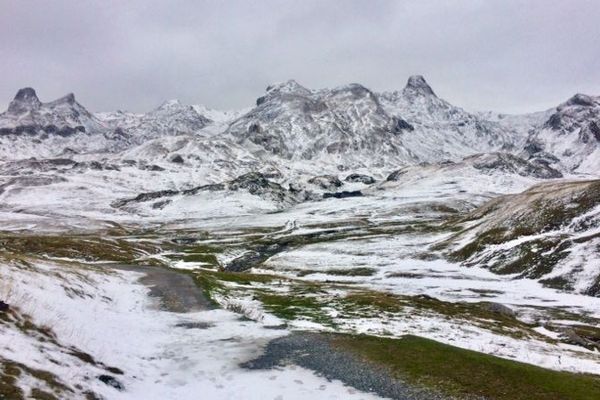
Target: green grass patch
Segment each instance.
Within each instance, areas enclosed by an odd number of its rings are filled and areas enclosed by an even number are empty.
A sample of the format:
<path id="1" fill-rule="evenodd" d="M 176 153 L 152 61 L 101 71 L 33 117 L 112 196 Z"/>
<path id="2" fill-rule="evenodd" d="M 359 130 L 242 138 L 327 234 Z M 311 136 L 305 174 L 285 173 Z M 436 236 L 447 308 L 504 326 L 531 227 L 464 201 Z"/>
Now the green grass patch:
<path id="1" fill-rule="evenodd" d="M 0 240 L 0 247 L 3 252 L 24 256 L 70 258 L 87 261 L 106 261 L 132 264 L 137 262 L 138 258 L 157 253 L 161 250 L 152 244 L 137 241 L 131 242 L 122 238 L 104 238 L 96 236 L 73 236 L 63 235 L 59 236 L 43 235 L 19 236 L 1 235 Z"/>
<path id="2" fill-rule="evenodd" d="M 280 318 L 287 320 L 307 319 L 314 322 L 329 326 L 334 326 L 333 320 L 322 310 L 327 304 L 318 298 L 301 295 L 288 294 L 284 295 L 261 293 L 257 293 L 256 298 L 263 303 L 264 308 L 268 311 Z"/>
<path id="3" fill-rule="evenodd" d="M 369 336 L 332 335 L 332 344 L 339 348 L 356 354 L 366 361 L 386 368 L 395 376 L 413 383 L 438 390 L 450 395 L 467 398 L 478 396 L 489 399 L 502 400 L 554 400 L 558 399 L 587 400 L 600 399 L 600 376 L 554 371 L 451 346 L 419 337 L 409 336 L 399 339 L 392 339 Z"/>

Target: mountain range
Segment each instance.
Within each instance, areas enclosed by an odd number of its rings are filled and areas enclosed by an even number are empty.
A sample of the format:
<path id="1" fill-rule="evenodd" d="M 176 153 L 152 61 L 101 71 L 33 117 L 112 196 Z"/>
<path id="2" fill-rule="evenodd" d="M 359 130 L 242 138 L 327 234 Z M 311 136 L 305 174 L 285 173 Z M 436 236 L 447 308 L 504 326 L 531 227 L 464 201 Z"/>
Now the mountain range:
<path id="1" fill-rule="evenodd" d="M 174 158 L 193 165 L 215 160 L 203 153 L 218 152 L 219 161 L 235 164 L 242 155 L 257 166 L 267 163 L 299 169 L 310 169 L 306 163 L 327 171 L 360 169 L 393 170 L 401 166 L 459 160 L 475 154 L 497 152 L 509 153 L 533 163 L 548 165 L 565 173 L 593 173 L 598 170 L 600 134 L 600 98 L 578 94 L 551 110 L 526 115 L 508 115 L 467 111 L 438 97 L 422 76 L 411 76 L 403 90 L 377 93 L 359 84 L 350 84 L 332 89 L 310 90 L 292 80 L 269 86 L 253 107 L 237 112 L 219 112 L 200 106 L 188 105 L 172 100 L 145 114 L 122 112 L 92 113 L 76 101 L 74 94 L 43 104 L 31 88 L 20 89 L 5 113 L 0 114 L 0 154 L 5 161 L 31 157 L 44 158 L 69 156 L 104 157 L 119 160 L 135 157 L 150 164 L 161 164 Z"/>

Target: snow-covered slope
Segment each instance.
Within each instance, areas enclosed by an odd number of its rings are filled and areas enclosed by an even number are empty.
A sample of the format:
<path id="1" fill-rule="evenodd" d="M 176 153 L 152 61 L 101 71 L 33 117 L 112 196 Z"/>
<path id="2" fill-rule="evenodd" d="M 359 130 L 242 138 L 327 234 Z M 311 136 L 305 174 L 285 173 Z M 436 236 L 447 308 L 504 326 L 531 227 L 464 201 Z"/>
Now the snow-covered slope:
<path id="1" fill-rule="evenodd" d="M 284 159 L 301 160 L 326 159 L 332 164 L 360 165 L 369 164 L 382 166 L 389 161 L 396 162 L 413 160 L 412 156 L 400 146 L 399 134 L 405 129 L 398 119 L 392 117 L 383 110 L 375 94 L 361 85 L 353 84 L 331 90 L 315 91 L 308 90 L 294 81 L 288 82 L 268 87 L 266 94 L 257 100 L 257 106 L 242 117 L 232 123 L 226 133 L 264 158 L 274 155 Z"/>
<path id="2" fill-rule="evenodd" d="M 542 126 L 532 132 L 525 148 L 530 157 L 543 159 L 556 164 L 569 171 L 597 174 L 600 169 L 600 97 L 589 96 L 582 94 L 577 94 L 557 107 Z"/>
<path id="3" fill-rule="evenodd" d="M 486 120 L 478 114 L 471 114 L 437 97 L 422 76 L 411 76 L 404 90 L 378 94 L 358 84 L 352 84 L 332 89 L 310 90 L 303 87 L 293 80 L 267 88 L 267 93 L 258 99 L 256 107 L 231 124 L 226 133 L 235 137 L 237 141 L 261 153 L 275 155 L 285 159 L 298 160 L 325 160 L 336 163 L 344 168 L 355 168 L 367 165 L 376 167 L 460 159 L 471 154 L 501 150 L 508 151 L 520 149 L 525 141 L 527 130 L 509 128 L 495 121 Z"/>
<path id="4" fill-rule="evenodd" d="M 0 157 L 7 159 L 35 157 L 48 157 L 81 152 L 97 151 L 114 151 L 125 137 L 119 132 L 112 132 L 109 127 L 97 118 L 76 101 L 73 93 L 51 102 L 42 103 L 32 88 L 23 88 L 18 92 L 6 111 L 0 115 Z"/>
<path id="5" fill-rule="evenodd" d="M 499 274 L 514 274 L 514 278 L 525 278 L 538 279 L 549 286 L 597 296 L 600 294 L 600 271 L 598 267 L 598 257 L 600 226 L 600 180 L 586 181 L 557 181 L 540 184 L 518 194 L 497 197 L 472 212 L 457 223 L 463 229 L 446 242 L 450 249 L 450 256 L 469 265 L 484 266 Z"/>
<path id="6" fill-rule="evenodd" d="M 493 119 L 486 119 L 480 114 L 467 112 L 461 108 L 454 106 L 437 96 L 422 76 L 411 76 L 404 90 L 382 93 L 379 97 L 384 108 L 390 115 L 401 116 L 414 128 L 402 136 L 403 146 L 420 161 L 433 162 L 445 160 L 458 160 L 471 154 L 495 151 L 514 151 L 524 142 L 526 131 L 501 124 Z"/>
<path id="7" fill-rule="evenodd" d="M 240 159 L 277 165 L 279 170 L 302 174 L 333 173 L 340 171 L 352 171 L 375 175 L 403 166 L 427 162 L 458 161 L 475 153 L 506 152 L 546 163 L 554 163 L 559 170 L 592 173 L 597 170 L 600 104 L 597 97 L 577 95 L 554 110 L 522 115 L 506 115 L 489 112 L 468 112 L 438 97 L 422 76 L 411 76 L 403 90 L 377 93 L 359 84 L 350 84 L 332 89 L 310 90 L 292 80 L 270 86 L 254 107 L 245 110 L 223 112 L 196 105 L 185 105 L 176 100 L 168 101 L 148 113 L 138 114 L 121 111 L 91 114 L 71 94 L 52 102 L 42 104 L 31 87 L 20 90 L 6 112 L 0 114 L 0 159 L 66 157 L 87 154 L 86 158 L 136 159 L 149 165 L 173 159 L 195 160 L 199 163 L 220 161 L 225 169 L 238 164 Z"/>
<path id="8" fill-rule="evenodd" d="M 189 105 L 185 105 L 176 100 L 170 100 L 165 102 L 157 108 L 145 114 L 137 114 L 124 112 L 120 111 L 112 113 L 100 113 L 96 115 L 113 129 L 119 129 L 131 136 L 135 144 L 141 144 L 148 140 L 163 136 L 169 136 L 183 134 L 197 133 L 212 122 L 210 119 L 199 113 L 195 107 Z"/>

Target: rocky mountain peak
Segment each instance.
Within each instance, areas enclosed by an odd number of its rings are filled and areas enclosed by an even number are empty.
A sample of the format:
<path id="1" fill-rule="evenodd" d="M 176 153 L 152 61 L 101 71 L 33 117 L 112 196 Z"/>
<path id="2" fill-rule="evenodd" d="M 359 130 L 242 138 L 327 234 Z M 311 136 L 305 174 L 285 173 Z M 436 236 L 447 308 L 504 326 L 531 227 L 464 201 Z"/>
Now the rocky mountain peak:
<path id="1" fill-rule="evenodd" d="M 270 85 L 266 88 L 268 93 L 276 92 L 281 93 L 292 93 L 305 95 L 311 93 L 308 89 L 304 87 L 294 80 L 290 79 L 288 81 Z"/>
<path id="2" fill-rule="evenodd" d="M 8 111 L 12 113 L 21 113 L 29 110 L 38 109 L 42 104 L 39 99 L 34 89 L 29 87 L 27 87 L 19 90 L 15 96 L 14 100 L 9 104 Z"/>
<path id="3" fill-rule="evenodd" d="M 598 99 L 588 95 L 577 93 L 566 101 L 566 102 L 560 105 L 559 109 L 563 108 L 567 106 L 573 106 L 590 107 L 599 106 L 600 102 Z"/>
<path id="4" fill-rule="evenodd" d="M 422 75 L 414 75 L 410 76 L 405 87 L 403 91 L 404 94 L 413 95 L 419 95 L 436 96 L 434 92 Z"/>
<path id="5" fill-rule="evenodd" d="M 179 108 L 183 106 L 181 102 L 177 99 L 171 99 L 163 102 L 158 108 L 158 110 L 167 110 L 172 109 Z"/>
<path id="6" fill-rule="evenodd" d="M 70 93 L 58 99 L 51 102 L 46 104 L 50 106 L 55 106 L 64 105 L 64 104 L 73 106 L 76 102 L 74 93 Z"/>

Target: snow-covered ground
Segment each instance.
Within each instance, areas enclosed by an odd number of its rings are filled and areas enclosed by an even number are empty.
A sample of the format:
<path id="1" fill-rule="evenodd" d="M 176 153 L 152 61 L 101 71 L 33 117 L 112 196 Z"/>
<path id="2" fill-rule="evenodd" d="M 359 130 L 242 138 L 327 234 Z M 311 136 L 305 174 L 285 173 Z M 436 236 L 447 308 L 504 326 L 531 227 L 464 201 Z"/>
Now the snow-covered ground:
<path id="1" fill-rule="evenodd" d="M 83 382 L 87 389 L 111 399 L 196 399 L 200 394 L 203 398 L 218 399 L 300 399 L 312 398 L 335 399 L 375 399 L 374 395 L 359 392 L 336 381 L 331 382 L 299 367 L 291 366 L 265 371 L 251 371 L 240 368 L 238 364 L 256 357 L 268 340 L 288 334 L 287 330 L 265 328 L 265 323 L 240 318 L 239 314 L 221 309 L 183 313 L 163 312 L 148 294 L 148 288 L 137 282 L 142 273 L 122 271 L 105 271 L 100 267 L 86 269 L 49 263 L 31 265 L 28 269 L 4 266 L 0 270 L 3 295 L 24 314 L 30 315 L 36 324 L 51 327 L 63 347 L 40 342 L 38 338 L 0 323 L 0 340 L 3 358 L 54 373 L 69 387 L 75 382 Z M 121 392 L 95 379 L 102 371 L 66 353 L 64 349 L 71 345 L 93 356 L 96 361 L 122 370 L 124 375 L 114 375 L 126 388 Z M 19 382 L 24 389 L 41 386 L 40 382 L 30 377 Z M 60 398 L 70 398 L 68 392 Z"/>

